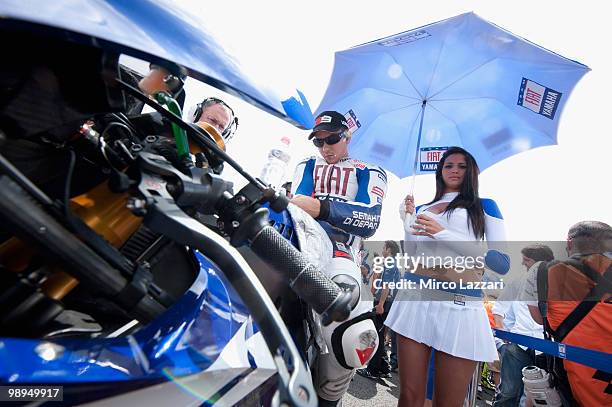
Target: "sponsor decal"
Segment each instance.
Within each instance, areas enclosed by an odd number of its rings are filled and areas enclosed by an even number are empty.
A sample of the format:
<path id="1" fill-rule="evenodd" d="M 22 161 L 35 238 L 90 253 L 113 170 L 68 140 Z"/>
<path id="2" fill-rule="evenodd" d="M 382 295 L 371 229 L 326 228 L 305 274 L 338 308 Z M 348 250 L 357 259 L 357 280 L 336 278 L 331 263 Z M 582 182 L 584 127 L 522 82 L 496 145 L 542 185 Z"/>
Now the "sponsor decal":
<path id="1" fill-rule="evenodd" d="M 334 247 L 334 257 L 341 257 L 346 259 L 353 260 L 353 256 L 342 242 L 337 242 L 332 240 L 332 244 Z"/>
<path id="2" fill-rule="evenodd" d="M 353 166 L 357 168 L 362 170 L 366 168 L 366 164 L 359 160 L 353 159 L 352 162 Z"/>
<path id="3" fill-rule="evenodd" d="M 454 297 L 454 304 L 458 305 L 465 306 L 465 296 L 463 295 L 455 294 Z"/>
<path id="4" fill-rule="evenodd" d="M 355 350 L 362 365 L 365 365 L 372 355 L 374 351 L 375 346 L 371 346 L 366 348 L 362 350 L 357 348 Z"/>
<path id="5" fill-rule="evenodd" d="M 376 346 L 376 342 L 377 336 L 375 331 L 369 330 L 364 332 L 359 335 L 359 342 L 362 348 L 354 348 L 362 365 L 364 365 L 371 357 L 373 353 Z"/>
<path id="6" fill-rule="evenodd" d="M 377 229 L 380 219 L 380 215 L 374 215 L 359 211 L 352 211 L 352 217 L 348 217 L 344 219 L 343 224 L 360 228 Z"/>
<path id="7" fill-rule="evenodd" d="M 554 119 L 558 106 L 562 96 L 562 93 L 547 87 L 523 77 L 520 86 L 517 104 L 526 108 L 534 112 L 550 119 Z"/>
<path id="8" fill-rule="evenodd" d="M 323 115 L 325 116 L 318 117 L 315 122 L 315 126 L 320 124 L 321 123 L 330 123 L 332 119 L 331 116 Z"/>
<path id="9" fill-rule="evenodd" d="M 382 198 L 384 198 L 384 192 L 380 187 L 376 186 L 374 186 L 371 191 L 371 193 L 376 195 Z"/>
<path id="10" fill-rule="evenodd" d="M 352 257 L 349 253 L 338 250 L 336 250 L 333 257 L 336 258 L 345 258 L 352 259 Z"/>
<path id="11" fill-rule="evenodd" d="M 346 196 L 351 176 L 355 170 L 354 168 L 346 167 L 341 167 L 326 164 L 322 165 L 319 164 L 315 166 L 313 173 L 314 187 L 315 193 L 328 194 L 334 194 L 344 196 Z"/>
<path id="12" fill-rule="evenodd" d="M 565 359 L 566 357 L 566 348 L 565 344 L 561 343 L 559 343 L 558 346 L 558 357 L 561 358 Z"/>
<path id="13" fill-rule="evenodd" d="M 387 182 L 387 178 L 386 175 L 383 170 L 379 167 L 374 167 L 376 168 L 370 168 L 370 172 L 372 173 L 373 172 L 377 173 L 378 178 L 382 180 L 386 183 Z"/>
<path id="14" fill-rule="evenodd" d="M 357 118 L 357 117 L 353 110 L 351 109 L 344 115 L 346 119 L 348 129 L 353 133 L 361 127 L 361 124 Z"/>
<path id="15" fill-rule="evenodd" d="M 393 46 L 397 46 L 403 44 L 409 43 L 426 38 L 432 36 L 425 30 L 419 30 L 412 32 L 408 33 L 400 34 L 388 39 L 383 40 L 378 42 L 379 45 L 387 47 Z"/>
<path id="16" fill-rule="evenodd" d="M 420 171 L 435 172 L 438 164 L 443 154 L 449 147 L 425 147 L 420 149 L 420 160 L 419 158 L 420 166 Z"/>
<path id="17" fill-rule="evenodd" d="M 352 260 L 353 258 L 344 244 L 340 242 L 333 241 L 334 249 L 334 253 L 333 257 L 336 258 L 340 257 L 341 258 L 346 258 Z"/>

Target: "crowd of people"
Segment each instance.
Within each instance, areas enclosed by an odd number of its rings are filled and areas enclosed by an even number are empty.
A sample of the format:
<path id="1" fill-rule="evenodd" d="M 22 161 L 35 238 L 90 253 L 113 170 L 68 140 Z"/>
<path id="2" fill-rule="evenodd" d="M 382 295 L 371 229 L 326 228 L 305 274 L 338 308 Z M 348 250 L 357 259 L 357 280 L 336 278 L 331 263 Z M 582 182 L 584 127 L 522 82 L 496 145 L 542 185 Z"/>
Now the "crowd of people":
<path id="1" fill-rule="evenodd" d="M 437 264 L 419 264 L 412 272 L 401 273 L 395 264 L 385 264 L 382 270 L 373 270 L 372 261 L 375 257 L 393 258 L 400 252 L 411 254 L 432 251 L 432 241 L 456 255 L 465 255 L 466 246 L 458 247 L 455 242 L 488 242 L 490 246 L 506 240 L 503 216 L 494 200 L 479 197 L 478 164 L 469 152 L 459 147 L 449 147 L 440 158 L 435 175 L 436 193 L 430 202 L 417 206 L 413 196 L 407 195 L 399 209 L 406 234 L 401 245 L 393 241 L 385 241 L 381 255 L 364 250 L 363 241 L 376 233 L 387 188 L 387 176 L 384 169 L 350 157 L 348 151 L 352 135 L 345 117 L 336 111 L 325 111 L 318 115 L 309 137 L 319 154 L 299 162 L 292 182 L 282 185 L 293 204 L 318 221 L 333 245 L 333 258 L 327 271 L 332 276 L 343 275 L 361 287 L 360 300 L 346 323 L 332 325 L 324 339 L 328 340 L 329 352 L 318 356 L 312 367 L 320 406 L 339 406 L 355 373 L 371 379 L 386 378 L 398 370 L 400 394 L 397 406 L 462 406 L 472 377 L 479 362 L 487 362 L 499 374 L 493 406 L 532 406 L 535 402 L 523 389 L 523 368 L 534 365 L 551 370 L 565 405 L 595 406 L 612 405 L 610 375 L 568 360 L 560 361 L 522 345 L 496 339 L 479 290 L 437 290 L 436 295 L 419 290 L 395 290 L 389 283 L 409 280 L 415 283 L 446 281 L 481 281 L 485 268 L 477 266 L 461 271 Z M 508 285 L 491 309 L 493 328 L 535 338 L 546 338 L 611 354 L 612 312 L 610 300 L 612 265 L 612 228 L 603 222 L 585 221 L 571 227 L 567 237 L 568 260 L 555 262 L 552 250 L 544 245 L 531 245 L 522 249 L 522 264 L 527 271 L 524 276 Z M 213 127 L 226 142 L 236 129 L 237 120 L 232 109 L 222 99 L 208 98 L 198 105 L 191 120 L 195 125 Z M 149 95 L 160 90 L 176 93 L 181 78 L 166 68 L 152 65 L 150 74 L 138 85 Z M 348 363 L 347 352 L 359 354 L 358 363 Z M 391 343 L 390 359 L 384 347 L 388 336 Z"/>

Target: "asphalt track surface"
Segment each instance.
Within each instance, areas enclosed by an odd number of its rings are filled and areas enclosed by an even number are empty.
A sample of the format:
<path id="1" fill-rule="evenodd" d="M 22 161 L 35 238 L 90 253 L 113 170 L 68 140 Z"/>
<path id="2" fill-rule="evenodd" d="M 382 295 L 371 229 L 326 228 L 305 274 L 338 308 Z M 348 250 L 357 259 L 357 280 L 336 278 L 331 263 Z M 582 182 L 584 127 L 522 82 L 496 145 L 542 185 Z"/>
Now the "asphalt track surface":
<path id="1" fill-rule="evenodd" d="M 396 406 L 399 395 L 399 379 L 397 373 L 392 373 L 392 377 L 388 379 L 382 379 L 374 380 L 363 377 L 357 374 L 355 374 L 348 391 L 343 400 L 342 407 L 363 407 Z M 479 392 L 476 406 L 481 407 L 492 406 L 491 402 L 492 394 Z M 364 299 L 372 300 L 370 291 L 368 285 L 362 285 L 362 293 L 365 294 Z M 391 350 L 387 347 L 387 353 Z"/>
<path id="2" fill-rule="evenodd" d="M 343 407 L 367 407 L 396 406 L 399 395 L 399 389 L 398 384 L 399 382 L 397 373 L 392 373 L 392 377 L 388 379 L 379 379 L 376 381 L 360 376 L 356 374 L 343 401 Z M 479 398 L 475 406 L 482 407 L 486 407 L 491 406 L 491 401 L 487 394 L 479 393 Z"/>

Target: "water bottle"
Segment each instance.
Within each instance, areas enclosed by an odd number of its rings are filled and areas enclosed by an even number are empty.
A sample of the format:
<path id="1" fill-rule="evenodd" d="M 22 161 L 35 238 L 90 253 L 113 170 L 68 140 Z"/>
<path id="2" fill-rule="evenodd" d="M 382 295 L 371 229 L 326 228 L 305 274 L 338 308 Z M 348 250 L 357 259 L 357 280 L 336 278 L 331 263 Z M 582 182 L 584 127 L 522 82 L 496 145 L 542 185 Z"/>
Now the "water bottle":
<path id="1" fill-rule="evenodd" d="M 285 174 L 288 162 L 290 161 L 290 156 L 289 152 L 290 140 L 287 136 L 283 136 L 275 146 L 271 148 L 268 154 L 267 161 L 262 170 L 260 178 L 264 183 L 276 189 L 280 188 L 284 179 Z"/>
<path id="2" fill-rule="evenodd" d="M 541 406 L 562 407 L 562 402 L 559 393 L 555 388 L 551 387 L 548 372 L 536 366 L 526 366 L 522 371 L 525 395 L 534 405 Z"/>

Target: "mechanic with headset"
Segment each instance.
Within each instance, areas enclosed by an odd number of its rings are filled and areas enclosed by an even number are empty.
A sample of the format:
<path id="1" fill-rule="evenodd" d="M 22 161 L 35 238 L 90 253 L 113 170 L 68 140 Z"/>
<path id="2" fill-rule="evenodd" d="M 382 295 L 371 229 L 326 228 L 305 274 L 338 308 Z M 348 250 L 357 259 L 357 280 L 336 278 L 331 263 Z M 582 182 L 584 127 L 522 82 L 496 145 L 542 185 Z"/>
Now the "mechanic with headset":
<path id="1" fill-rule="evenodd" d="M 191 117 L 191 121 L 199 125 L 201 123 L 207 123 L 216 129 L 222 137 L 225 142 L 229 141 L 233 136 L 238 126 L 238 120 L 233 110 L 227 103 L 220 99 L 215 97 L 208 97 L 200 103 L 196 105 L 195 109 Z"/>
<path id="2" fill-rule="evenodd" d="M 232 138 L 238 126 L 238 119 L 233 110 L 227 103 L 220 99 L 215 97 L 208 97 L 196 105 L 188 116 L 191 122 L 200 127 L 206 130 L 209 135 L 221 149 L 225 151 L 227 142 Z M 213 169 L 215 173 L 220 174 L 223 169 L 223 162 L 215 157 L 212 153 L 203 153 L 196 156 L 196 165 L 198 165 L 198 161 L 204 162 Z M 212 132 L 210 128 L 217 130 Z"/>
<path id="3" fill-rule="evenodd" d="M 227 141 L 233 137 L 238 125 L 238 120 L 232 108 L 221 99 L 214 97 L 208 97 L 193 107 L 187 116 L 191 122 L 205 130 L 221 149 L 225 150 Z M 182 108 L 185 100 L 184 83 L 186 76 L 185 69 L 175 64 L 168 63 L 152 63 L 148 74 L 139 81 L 138 86 L 142 92 L 151 97 L 158 92 L 165 92 L 171 95 Z M 215 173 L 220 174 L 223 168 L 223 162 L 210 152 L 203 152 L 195 155 L 196 165 L 211 167 Z M 174 149 L 169 147 L 168 151 Z"/>

